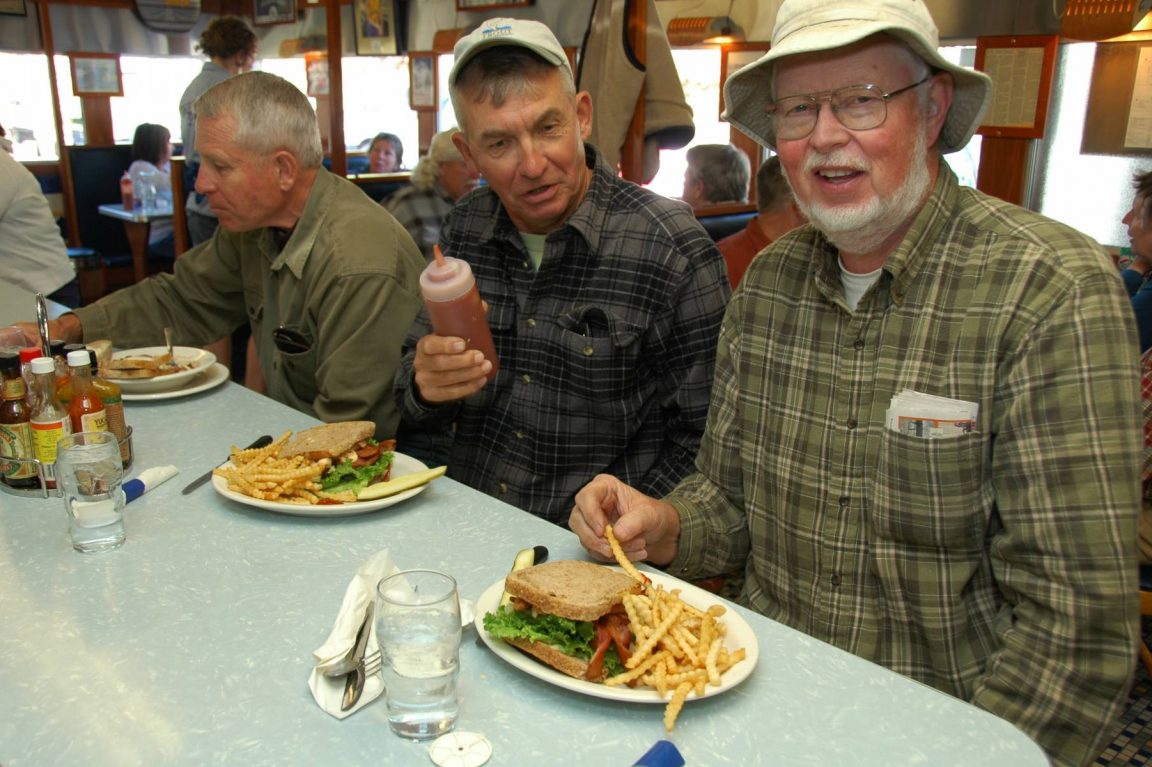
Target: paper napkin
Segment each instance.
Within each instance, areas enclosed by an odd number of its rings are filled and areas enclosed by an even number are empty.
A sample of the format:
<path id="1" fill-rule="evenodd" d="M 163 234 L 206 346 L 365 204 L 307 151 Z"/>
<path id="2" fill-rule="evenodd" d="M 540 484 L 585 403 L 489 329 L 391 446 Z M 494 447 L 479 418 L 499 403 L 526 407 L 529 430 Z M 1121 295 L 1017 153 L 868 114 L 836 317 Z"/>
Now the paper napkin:
<path id="1" fill-rule="evenodd" d="M 346 676 L 326 677 L 323 673 L 326 668 L 332 667 L 344 658 L 353 644 L 369 603 L 375 600 L 375 587 L 381 579 L 398 571 L 389 550 L 385 549 L 376 553 L 363 563 L 348 585 L 333 628 L 324 644 L 313 652 L 315 663 L 309 677 L 309 687 L 318 705 L 335 718 L 342 719 L 355 712 L 384 693 L 384 684 L 379 672 L 367 677 L 359 702 L 347 711 L 340 710 L 345 688 Z M 374 620 L 370 626 L 365 653 L 370 654 L 378 649 Z"/>

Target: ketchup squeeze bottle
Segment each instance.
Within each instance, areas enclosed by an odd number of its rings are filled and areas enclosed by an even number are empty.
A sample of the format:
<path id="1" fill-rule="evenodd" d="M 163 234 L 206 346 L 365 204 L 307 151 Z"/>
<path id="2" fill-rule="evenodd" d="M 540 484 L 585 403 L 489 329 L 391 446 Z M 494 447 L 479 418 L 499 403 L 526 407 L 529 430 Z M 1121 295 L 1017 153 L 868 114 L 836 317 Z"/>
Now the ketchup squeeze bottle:
<path id="1" fill-rule="evenodd" d="M 486 379 L 493 380 L 499 368 L 499 364 L 486 315 L 470 266 L 464 261 L 451 257 L 444 257 L 437 244 L 434 248 L 435 258 L 420 275 L 421 292 L 434 331 L 437 335 L 463 338 L 467 349 L 478 349 L 493 366 Z"/>

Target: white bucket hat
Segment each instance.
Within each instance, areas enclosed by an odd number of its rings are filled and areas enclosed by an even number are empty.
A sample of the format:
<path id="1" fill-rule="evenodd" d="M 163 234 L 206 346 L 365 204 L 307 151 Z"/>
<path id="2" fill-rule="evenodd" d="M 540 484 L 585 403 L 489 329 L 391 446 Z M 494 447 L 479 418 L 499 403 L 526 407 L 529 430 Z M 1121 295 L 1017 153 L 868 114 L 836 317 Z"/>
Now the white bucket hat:
<path id="1" fill-rule="evenodd" d="M 764 145 L 775 148 L 772 119 L 764 109 L 772 94 L 774 61 L 793 55 L 841 48 L 878 33 L 886 33 L 905 43 L 934 69 L 951 73 L 955 86 L 954 98 L 940 136 L 941 149 L 944 153 L 955 151 L 966 145 L 980 123 L 991 97 L 991 81 L 985 74 L 965 69 L 944 59 L 938 51 L 938 30 L 922 0 L 785 0 L 778 12 L 768 54 L 730 76 L 724 84 L 726 110 L 721 117 Z"/>
<path id="2" fill-rule="evenodd" d="M 454 47 L 454 62 L 449 77 L 449 85 L 454 85 L 458 74 L 471 58 L 486 49 L 501 46 L 517 46 L 525 48 L 539 55 L 551 64 L 565 69 L 572 75 L 568 56 L 551 30 L 542 23 L 529 20 L 505 18 L 493 18 L 484 22 L 476 29 L 458 41 Z"/>

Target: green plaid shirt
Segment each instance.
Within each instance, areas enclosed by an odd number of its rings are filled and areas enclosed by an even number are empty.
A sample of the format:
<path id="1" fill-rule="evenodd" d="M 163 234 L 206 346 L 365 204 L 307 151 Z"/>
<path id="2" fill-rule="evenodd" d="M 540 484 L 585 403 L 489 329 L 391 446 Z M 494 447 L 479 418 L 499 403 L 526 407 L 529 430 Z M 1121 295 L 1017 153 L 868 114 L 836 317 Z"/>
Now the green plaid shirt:
<path id="1" fill-rule="evenodd" d="M 682 515 L 680 551 L 668 570 L 684 578 L 722 571 L 748 561 L 742 601 L 768 617 L 973 703 L 1016 724 L 1061 764 L 1089 763 L 1124 701 L 1134 661 L 1138 625 L 1136 535 L 1140 460 L 1139 371 L 1133 317 L 1116 271 L 1098 245 L 1072 229 L 964 187 L 942 163 L 936 189 L 854 313 L 843 300 L 836 249 L 811 227 L 797 229 L 756 260 L 729 305 L 720 337 L 711 410 L 696 468 L 669 497 Z M 978 427 L 971 434 L 929 441 L 885 428 L 890 398 L 905 389 L 979 403 Z"/>

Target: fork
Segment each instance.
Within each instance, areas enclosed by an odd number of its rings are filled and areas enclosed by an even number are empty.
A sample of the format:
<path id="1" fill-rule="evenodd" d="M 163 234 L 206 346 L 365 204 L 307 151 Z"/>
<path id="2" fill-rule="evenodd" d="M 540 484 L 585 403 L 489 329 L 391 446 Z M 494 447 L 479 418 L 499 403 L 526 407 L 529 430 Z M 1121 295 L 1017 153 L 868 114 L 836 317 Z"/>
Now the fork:
<path id="1" fill-rule="evenodd" d="M 346 711 L 356 705 L 360 698 L 368 677 L 379 673 L 382 667 L 382 660 L 380 651 L 363 656 L 361 660 L 346 677 L 345 692 L 341 707 L 341 711 Z"/>
<path id="2" fill-rule="evenodd" d="M 381 652 L 379 650 L 366 656 L 363 661 L 364 671 L 366 677 L 372 676 L 380 672 L 383 664 Z"/>

